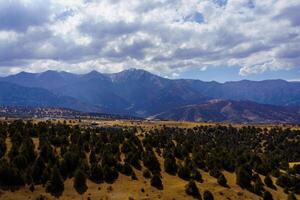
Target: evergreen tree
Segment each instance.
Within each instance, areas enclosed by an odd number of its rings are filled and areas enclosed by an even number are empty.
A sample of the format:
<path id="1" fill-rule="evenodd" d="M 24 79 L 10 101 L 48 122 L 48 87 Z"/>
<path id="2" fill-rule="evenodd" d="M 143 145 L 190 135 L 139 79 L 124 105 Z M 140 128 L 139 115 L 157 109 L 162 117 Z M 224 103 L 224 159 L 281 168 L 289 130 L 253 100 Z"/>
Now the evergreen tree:
<path id="1" fill-rule="evenodd" d="M 268 191 L 265 191 L 263 194 L 263 200 L 273 200 L 272 194 Z"/>
<path id="2" fill-rule="evenodd" d="M 47 183 L 46 187 L 46 191 L 50 193 L 55 196 L 59 196 L 63 193 L 64 187 L 64 183 L 60 173 L 57 167 L 55 166 L 54 166 L 50 180 Z"/>
<path id="3" fill-rule="evenodd" d="M 190 178 L 191 173 L 189 168 L 184 165 L 183 167 L 183 165 L 179 165 L 178 172 L 178 176 L 181 178 L 185 180 L 189 180 L 191 177 Z"/>
<path id="4" fill-rule="evenodd" d="M 90 172 L 90 180 L 91 180 L 96 183 L 100 183 L 103 182 L 103 173 L 102 169 L 100 165 L 93 163 L 95 164 L 92 164 Z"/>
<path id="5" fill-rule="evenodd" d="M 189 195 L 194 197 L 195 198 L 199 198 L 200 196 L 200 194 L 195 182 L 193 181 L 189 181 L 189 182 L 185 187 L 185 192 Z"/>
<path id="6" fill-rule="evenodd" d="M 252 176 L 250 170 L 249 171 L 246 167 L 242 166 L 238 168 L 236 174 L 236 180 L 237 184 L 241 186 L 243 188 L 249 188 L 251 185 L 251 178 Z"/>
<path id="7" fill-rule="evenodd" d="M 79 170 L 76 170 L 74 177 L 74 181 L 73 185 L 77 192 L 82 195 L 87 190 L 86 177 L 86 176 L 81 169 L 77 169 Z"/>
<path id="8" fill-rule="evenodd" d="M 9 164 L 6 160 L 1 160 L 0 165 L 0 186 L 4 187 L 5 188 L 13 188 L 18 187 L 24 185 L 24 181 L 19 170 L 15 167 L 14 166 Z"/>
<path id="9" fill-rule="evenodd" d="M 213 194 L 208 190 L 205 190 L 203 194 L 203 199 L 206 200 L 214 200 Z"/>
<path id="10" fill-rule="evenodd" d="M 118 177 L 118 172 L 116 168 L 107 166 L 106 164 L 103 168 L 103 172 L 104 180 L 108 183 L 113 183 Z"/>
<path id="11" fill-rule="evenodd" d="M 5 154 L 7 149 L 6 145 L 5 140 L 4 138 L 0 137 L 0 160 Z"/>
<path id="12" fill-rule="evenodd" d="M 164 168 L 166 172 L 172 175 L 176 175 L 177 171 L 177 167 L 178 169 L 175 158 L 173 157 L 167 157 L 164 161 Z"/>
<path id="13" fill-rule="evenodd" d="M 260 182 L 262 181 L 256 180 L 253 186 L 253 192 L 258 195 L 262 195 L 261 194 L 263 190 L 263 184 Z"/>
<path id="14" fill-rule="evenodd" d="M 290 193 L 288 196 L 288 200 L 297 200 L 297 199 L 294 193 Z"/>
<path id="15" fill-rule="evenodd" d="M 156 174 L 155 173 L 151 179 L 151 186 L 152 186 L 158 189 L 162 190 L 163 188 L 163 186 L 160 176 Z"/>
<path id="16" fill-rule="evenodd" d="M 220 185 L 226 187 L 227 185 L 227 181 L 224 175 L 222 174 L 218 177 L 217 181 Z"/>
<path id="17" fill-rule="evenodd" d="M 143 172 L 143 176 L 147 179 L 150 179 L 152 177 L 151 172 L 147 169 L 146 168 Z"/>
<path id="18" fill-rule="evenodd" d="M 270 176 L 268 175 L 267 175 L 264 180 L 265 185 L 270 188 L 273 188 L 274 186 L 273 182 Z"/>

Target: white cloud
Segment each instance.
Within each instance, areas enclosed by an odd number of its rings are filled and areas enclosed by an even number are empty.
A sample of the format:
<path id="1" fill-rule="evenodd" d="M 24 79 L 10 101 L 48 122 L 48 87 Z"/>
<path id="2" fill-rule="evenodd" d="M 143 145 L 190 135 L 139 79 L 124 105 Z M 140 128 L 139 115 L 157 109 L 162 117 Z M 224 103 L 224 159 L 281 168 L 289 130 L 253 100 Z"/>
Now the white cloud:
<path id="1" fill-rule="evenodd" d="M 9 14 L 20 12 L 24 18 L 23 23 L 0 23 L 0 52 L 6 52 L 0 54 L 0 70 L 1 74 L 23 70 L 32 71 L 41 71 L 47 69 L 55 69 L 76 72 L 86 72 L 94 69 L 106 72 L 113 72 L 132 67 L 141 68 L 167 76 L 174 77 L 181 72 L 193 68 L 204 70 L 210 67 L 221 66 L 235 66 L 240 68 L 240 75 L 244 76 L 255 73 L 262 73 L 269 70 L 289 69 L 300 67 L 300 13 L 295 11 L 300 7 L 300 0 L 266 0 L 262 1 L 254 0 L 230 0 L 226 1 L 196 0 L 133 0 L 129 1 L 109 0 L 49 0 L 33 7 L 27 1 L 15 0 L 11 7 L 0 3 L 0 9 L 7 11 L 2 15 L 8 19 L 15 19 L 16 15 Z M 30 10 L 37 16 L 34 16 L 42 20 L 33 20 Z M 38 12 L 35 8 L 42 8 L 44 12 Z"/>

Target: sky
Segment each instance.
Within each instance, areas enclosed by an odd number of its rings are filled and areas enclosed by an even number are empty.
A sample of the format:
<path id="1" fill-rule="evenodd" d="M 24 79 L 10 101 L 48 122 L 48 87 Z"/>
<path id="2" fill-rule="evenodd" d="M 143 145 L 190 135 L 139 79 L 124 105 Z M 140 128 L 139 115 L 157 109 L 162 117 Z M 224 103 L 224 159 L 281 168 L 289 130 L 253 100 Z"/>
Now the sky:
<path id="1" fill-rule="evenodd" d="M 92 70 L 107 73 L 112 73 L 131 68 L 143 69 L 168 78 L 189 78 L 207 80 L 226 81 L 248 79 L 252 80 L 273 79 L 300 80 L 300 0 L 129 0 L 0 0 L 0 75 L 3 76 L 23 71 L 34 72 L 40 72 L 48 70 L 66 71 L 76 73 L 86 73 Z"/>

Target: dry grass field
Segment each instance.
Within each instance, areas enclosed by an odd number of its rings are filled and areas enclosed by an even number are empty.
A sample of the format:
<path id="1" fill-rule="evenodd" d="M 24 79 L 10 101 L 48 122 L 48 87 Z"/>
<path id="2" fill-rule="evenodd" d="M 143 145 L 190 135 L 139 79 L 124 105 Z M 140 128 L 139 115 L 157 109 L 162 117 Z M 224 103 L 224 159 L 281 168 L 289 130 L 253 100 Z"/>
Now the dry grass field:
<path id="1" fill-rule="evenodd" d="M 141 171 L 134 169 L 138 180 L 132 180 L 130 177 L 120 174 L 118 179 L 112 184 L 103 183 L 101 184 L 96 184 L 88 180 L 88 189 L 83 195 L 79 195 L 75 190 L 73 186 L 73 179 L 66 179 L 64 193 L 58 198 L 62 200 L 83 200 L 101 200 L 116 199 L 114 200 L 153 199 L 178 200 L 185 199 L 193 199 L 192 197 L 187 195 L 184 190 L 187 181 L 182 180 L 177 176 L 173 176 L 166 173 L 162 170 L 162 180 L 164 188 L 163 190 L 159 190 L 151 186 L 149 179 L 144 178 Z M 263 198 L 246 190 L 241 189 L 236 183 L 235 173 L 231 173 L 223 171 L 228 183 L 228 187 L 223 187 L 218 184 L 216 179 L 209 175 L 208 173 L 201 170 L 201 172 L 203 179 L 203 183 L 196 182 L 201 194 L 203 194 L 204 190 L 208 190 L 212 192 L 216 200 L 258 200 Z M 121 127 L 126 126 L 139 127 L 143 130 L 148 130 L 165 126 L 186 128 L 190 128 L 201 125 L 217 125 L 214 123 L 176 122 L 172 121 L 141 121 L 119 120 L 66 120 L 66 123 L 72 125 L 91 126 L 89 125 L 100 126 L 117 126 Z M 28 186 L 21 188 L 16 191 L 0 191 L 0 200 L 33 200 L 37 199 L 41 196 L 43 196 L 47 199 L 58 199 L 45 192 L 45 188 L 40 185 L 35 187 L 35 191 L 31 192 Z M 277 187 L 277 189 L 266 189 L 272 193 L 274 200 L 283 200 L 287 199 L 287 194 L 284 193 L 282 188 Z M 39 139 L 33 139 L 36 148 L 38 147 Z M 6 142 L 9 151 L 11 144 L 8 138 Z M 158 159 L 163 167 L 163 158 L 158 156 Z M 35 122 L 44 121 L 43 119 L 35 119 Z M 63 123 L 64 120 L 55 120 L 54 122 L 59 122 Z M 234 127 L 241 127 L 242 125 L 235 124 Z M 260 125 L 260 126 L 268 128 L 272 126 Z M 296 198 L 300 199 L 299 194 Z"/>

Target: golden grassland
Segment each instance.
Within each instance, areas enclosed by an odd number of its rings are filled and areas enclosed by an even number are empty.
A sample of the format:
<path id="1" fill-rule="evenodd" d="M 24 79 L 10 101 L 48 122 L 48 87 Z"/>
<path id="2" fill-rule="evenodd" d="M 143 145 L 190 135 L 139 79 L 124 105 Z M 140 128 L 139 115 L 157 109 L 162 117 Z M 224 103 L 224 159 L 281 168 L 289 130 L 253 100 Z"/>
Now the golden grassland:
<path id="1" fill-rule="evenodd" d="M 144 178 L 141 171 L 134 169 L 138 180 L 132 180 L 130 177 L 120 174 L 118 179 L 112 184 L 103 183 L 99 184 L 96 184 L 88 180 L 88 189 L 83 195 L 79 195 L 73 187 L 73 179 L 69 179 L 65 181 L 65 189 L 62 195 L 59 199 L 64 200 L 80 200 L 84 199 L 97 200 L 110 200 L 108 199 L 120 200 L 139 199 L 144 200 L 161 199 L 170 200 L 193 199 L 185 193 L 184 189 L 187 182 L 181 179 L 177 176 L 172 176 L 166 173 L 162 169 L 162 180 L 164 188 L 163 190 L 159 190 L 151 186 L 149 179 Z M 235 174 L 224 171 L 223 173 L 227 179 L 228 187 L 223 187 L 218 184 L 216 179 L 212 177 L 206 172 L 200 170 L 204 181 L 201 183 L 196 182 L 201 194 L 206 190 L 210 190 L 213 194 L 215 200 L 258 200 L 263 198 L 239 187 L 236 183 L 236 178 Z M 52 121 L 53 122 L 64 122 L 71 125 L 77 125 L 88 126 L 92 125 L 97 126 L 116 126 L 139 127 L 144 130 L 148 130 L 165 126 L 173 127 L 190 128 L 201 125 L 216 125 L 216 123 L 183 122 L 169 121 L 143 121 L 121 120 L 67 120 L 61 119 Z M 40 185 L 35 187 L 35 191 L 31 192 L 28 186 L 15 191 L 0 191 L 0 199 L 11 200 L 34 200 L 41 195 L 45 196 L 48 199 L 58 199 L 49 194 L 45 192 L 45 188 Z M 264 188 L 272 193 L 274 200 L 283 200 L 287 199 L 287 194 L 284 193 L 282 188 L 278 187 L 275 189 Z M 37 138 L 33 139 L 37 152 L 38 150 L 39 142 Z M 276 125 L 257 125 L 263 128 L 269 128 Z M 11 144 L 8 138 L 6 142 L 9 151 Z M 45 121 L 45 119 L 34 119 L 34 122 Z M 160 162 L 163 169 L 163 159 L 158 156 Z M 234 127 L 241 127 L 244 125 L 233 124 Z M 299 129 L 299 127 L 285 126 L 284 127 Z M 277 178 L 273 178 L 274 183 Z M 227 125 L 229 124 L 222 123 L 222 125 Z M 296 198 L 300 199 L 299 194 Z M 265 177 L 261 176 L 262 180 Z"/>

